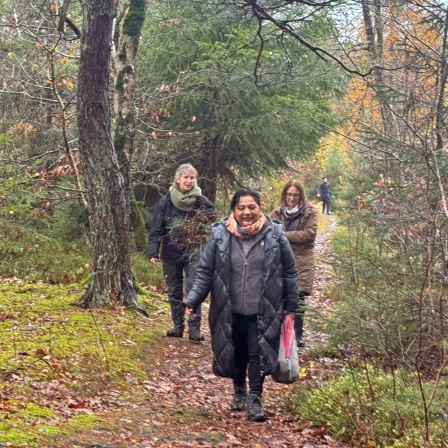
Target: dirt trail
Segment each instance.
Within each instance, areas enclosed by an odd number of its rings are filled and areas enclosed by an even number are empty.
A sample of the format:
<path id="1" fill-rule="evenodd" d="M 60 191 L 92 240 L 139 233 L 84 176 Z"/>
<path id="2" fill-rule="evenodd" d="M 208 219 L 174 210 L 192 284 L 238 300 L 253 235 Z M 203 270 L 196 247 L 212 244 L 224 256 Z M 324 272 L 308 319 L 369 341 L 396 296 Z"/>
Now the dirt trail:
<path id="1" fill-rule="evenodd" d="M 150 380 L 145 382 L 148 398 L 131 409 L 126 408 L 116 415 L 113 427 L 86 431 L 69 440 L 70 447 L 129 448 L 226 447 L 282 448 L 297 447 L 309 448 L 332 447 L 340 448 L 350 446 L 332 438 L 326 429 L 301 420 L 300 415 L 288 413 L 283 403 L 295 386 L 275 384 L 269 376 L 266 380 L 263 397 L 265 411 L 269 420 L 263 423 L 255 423 L 248 421 L 245 413 L 232 412 L 229 408 L 232 392 L 231 380 L 216 377 L 211 372 L 211 362 L 210 337 L 208 328 L 204 328 L 205 342 L 201 344 L 193 344 L 184 339 L 162 338 L 160 345 L 155 346 L 147 355 Z M 319 236 L 317 243 L 318 261 L 327 259 L 329 250 L 328 239 L 335 225 L 334 217 L 330 215 L 331 224 L 328 233 Z M 310 299 L 312 306 L 321 307 L 328 306 L 328 301 L 323 298 L 320 292 L 325 285 L 317 281 L 315 298 Z M 326 265 L 319 262 L 316 278 L 325 278 Z M 308 345 L 312 346 L 314 335 L 306 333 Z M 301 352 L 301 358 L 307 359 L 307 348 Z"/>

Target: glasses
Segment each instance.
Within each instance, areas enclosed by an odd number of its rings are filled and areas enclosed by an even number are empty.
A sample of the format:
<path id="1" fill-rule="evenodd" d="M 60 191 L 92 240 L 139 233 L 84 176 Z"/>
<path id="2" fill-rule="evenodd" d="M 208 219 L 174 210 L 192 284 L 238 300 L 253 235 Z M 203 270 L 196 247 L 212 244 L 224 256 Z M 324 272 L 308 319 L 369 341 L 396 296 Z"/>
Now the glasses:
<path id="1" fill-rule="evenodd" d="M 289 197 L 296 198 L 300 196 L 300 194 L 288 193 L 286 193 L 286 197 Z"/>

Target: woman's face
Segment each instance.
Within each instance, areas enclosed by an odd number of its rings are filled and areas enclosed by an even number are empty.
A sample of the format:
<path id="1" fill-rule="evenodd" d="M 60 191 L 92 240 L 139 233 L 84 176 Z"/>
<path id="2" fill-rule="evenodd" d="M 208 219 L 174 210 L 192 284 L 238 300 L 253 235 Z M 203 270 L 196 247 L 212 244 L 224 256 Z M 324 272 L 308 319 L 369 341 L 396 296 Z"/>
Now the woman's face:
<path id="1" fill-rule="evenodd" d="M 241 197 L 238 203 L 235 208 L 234 213 L 235 219 L 241 227 L 246 227 L 258 221 L 262 213 L 260 207 L 251 195 L 247 195 Z"/>
<path id="2" fill-rule="evenodd" d="M 184 172 L 186 173 L 181 174 L 179 178 L 177 180 L 179 186 L 179 190 L 184 194 L 190 191 L 195 185 L 196 177 L 193 173 L 189 172 Z"/>
<path id="3" fill-rule="evenodd" d="M 286 192 L 286 204 L 288 209 L 292 209 L 298 205 L 299 203 L 300 197 L 300 193 L 296 186 L 290 186 Z"/>

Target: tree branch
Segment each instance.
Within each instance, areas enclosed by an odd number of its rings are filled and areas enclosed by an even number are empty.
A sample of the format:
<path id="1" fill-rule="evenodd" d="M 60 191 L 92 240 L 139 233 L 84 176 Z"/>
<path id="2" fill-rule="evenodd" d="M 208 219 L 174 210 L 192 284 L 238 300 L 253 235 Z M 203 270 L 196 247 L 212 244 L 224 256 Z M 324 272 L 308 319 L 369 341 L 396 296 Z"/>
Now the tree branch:
<path id="1" fill-rule="evenodd" d="M 298 41 L 304 46 L 309 49 L 321 59 L 327 62 L 326 56 L 327 57 L 335 62 L 339 65 L 346 71 L 349 73 L 358 75 L 362 77 L 366 77 L 372 73 L 375 69 L 386 70 L 396 70 L 394 69 L 386 69 L 383 67 L 376 65 L 372 66 L 368 71 L 363 73 L 357 69 L 352 69 L 349 67 L 341 60 L 323 48 L 313 45 L 301 36 L 286 23 L 280 20 L 278 20 L 269 13 L 267 9 L 259 5 L 256 0 L 252 0 L 246 4 L 246 5 L 251 7 L 254 15 L 260 20 L 267 20 L 283 31 L 291 36 Z M 322 4 L 318 3 L 310 2 L 310 6 L 322 6 Z M 290 3 L 298 3 L 296 0 Z M 300 3 L 305 3 L 301 0 Z"/>

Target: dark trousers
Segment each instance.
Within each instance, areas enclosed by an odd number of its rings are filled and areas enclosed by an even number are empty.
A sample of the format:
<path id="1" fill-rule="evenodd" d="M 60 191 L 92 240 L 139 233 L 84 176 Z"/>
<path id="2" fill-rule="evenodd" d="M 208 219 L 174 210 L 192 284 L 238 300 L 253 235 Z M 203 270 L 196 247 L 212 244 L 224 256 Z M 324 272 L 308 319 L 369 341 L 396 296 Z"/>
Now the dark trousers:
<path id="1" fill-rule="evenodd" d="M 261 351 L 258 338 L 259 336 L 257 322 L 257 316 L 247 316 L 239 314 L 233 314 L 233 341 L 235 349 L 235 367 L 236 373 L 233 380 L 235 388 L 246 389 L 246 373 L 248 373 L 249 385 L 249 393 L 261 395 L 262 393 L 264 378 L 264 374 L 261 369 Z"/>
<path id="2" fill-rule="evenodd" d="M 185 321 L 185 308 L 183 304 L 183 285 L 184 273 L 185 275 L 187 292 L 192 287 L 197 265 L 197 260 L 184 261 L 168 260 L 163 260 L 163 270 L 166 283 L 168 287 L 169 302 L 170 304 L 172 321 L 176 325 L 183 325 Z M 196 310 L 196 316 L 201 316 L 201 307 L 199 306 Z"/>
<path id="3" fill-rule="evenodd" d="M 309 294 L 299 291 L 299 312 L 295 315 L 294 324 L 295 335 L 297 340 L 303 337 L 303 327 L 305 308 L 305 299 Z"/>
<path id="4" fill-rule="evenodd" d="M 330 212 L 330 199 L 322 199 L 322 213 L 326 213 L 329 214 Z"/>

